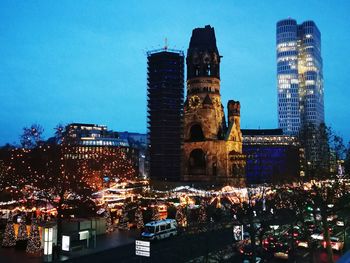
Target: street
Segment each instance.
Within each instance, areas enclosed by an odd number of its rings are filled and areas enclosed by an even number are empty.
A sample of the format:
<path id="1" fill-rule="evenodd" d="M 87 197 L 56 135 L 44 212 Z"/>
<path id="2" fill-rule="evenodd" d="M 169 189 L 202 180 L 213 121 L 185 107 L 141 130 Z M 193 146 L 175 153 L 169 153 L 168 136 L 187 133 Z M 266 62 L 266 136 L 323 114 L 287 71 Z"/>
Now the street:
<path id="1" fill-rule="evenodd" d="M 169 239 L 167 239 L 151 243 L 151 258 L 141 258 L 135 255 L 135 243 L 111 249 L 94 254 L 85 256 L 75 259 L 70 260 L 67 262 L 77 262 L 81 263 L 98 262 L 125 262 L 159 262 L 185 262 L 200 256 L 207 255 L 209 252 L 218 250 L 221 248 L 233 243 L 232 231 L 231 227 L 219 230 L 196 234 L 186 235 L 182 235 Z"/>

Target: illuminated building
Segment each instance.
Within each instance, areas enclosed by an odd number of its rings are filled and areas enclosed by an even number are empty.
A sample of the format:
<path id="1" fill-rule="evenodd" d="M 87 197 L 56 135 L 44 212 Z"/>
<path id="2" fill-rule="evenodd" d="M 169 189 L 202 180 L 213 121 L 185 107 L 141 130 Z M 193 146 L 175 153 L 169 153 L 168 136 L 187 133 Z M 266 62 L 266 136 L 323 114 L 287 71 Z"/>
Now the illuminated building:
<path id="1" fill-rule="evenodd" d="M 147 153 L 147 134 L 145 134 L 130 132 L 125 131 L 123 132 L 118 132 L 119 138 L 127 140 L 131 148 L 136 148 L 139 152 L 139 175 L 143 178 L 147 178 L 149 175 L 149 157 Z"/>
<path id="2" fill-rule="evenodd" d="M 77 123 L 73 123 L 66 126 L 64 136 L 63 144 L 67 150 L 64 155 L 67 160 L 75 160 L 91 159 L 99 153 L 106 151 L 114 152 L 116 155 L 120 151 L 124 153 L 126 157 L 130 160 L 134 168 L 138 171 L 139 163 L 139 150 L 130 146 L 128 140 L 120 138 L 118 132 L 107 130 L 107 126 L 103 125 L 89 124 Z"/>
<path id="3" fill-rule="evenodd" d="M 242 136 L 240 128 L 240 102 L 231 100 L 228 103 L 228 119 L 226 121 L 220 93 L 220 63 L 221 57 L 217 48 L 214 28 L 208 25 L 203 28 L 197 28 L 193 30 L 186 58 L 187 68 L 187 96 L 184 107 L 184 171 L 183 180 L 190 182 L 203 182 L 223 184 L 233 184 L 239 186 L 244 185 L 244 173 L 245 157 L 242 153 Z"/>
<path id="4" fill-rule="evenodd" d="M 129 142 L 125 139 L 120 139 L 117 132 L 109 131 L 107 130 L 107 126 L 103 125 L 87 124 L 77 123 L 73 123 L 66 126 L 64 136 L 65 140 L 65 144 L 71 146 L 84 148 L 85 147 L 122 147 L 129 148 Z"/>
<path id="5" fill-rule="evenodd" d="M 275 183 L 288 182 L 295 180 L 302 174 L 300 171 L 301 155 L 298 138 L 295 136 L 287 135 L 283 135 L 282 129 L 264 129 L 260 130 L 248 129 L 242 129 L 243 139 L 243 152 L 246 156 L 246 176 L 247 184 Z"/>
<path id="6" fill-rule="evenodd" d="M 80 140 L 86 138 L 103 138 L 107 133 L 107 126 L 103 125 L 90 124 L 76 123 L 72 123 L 68 125 L 67 125 L 65 129 L 65 132 L 68 137 L 71 141 L 75 140 Z"/>
<path id="7" fill-rule="evenodd" d="M 322 157 L 324 154 L 322 139 L 318 133 L 319 128 L 324 122 L 324 99 L 323 76 L 323 64 L 321 54 L 321 34 L 314 21 L 306 21 L 301 24 L 297 24 L 296 20 L 292 19 L 278 21 L 276 30 L 277 74 L 278 96 L 278 124 L 285 134 L 297 135 L 302 134 L 306 135 L 301 140 L 304 148 L 307 162 L 312 167 L 323 165 Z"/>
<path id="8" fill-rule="evenodd" d="M 323 66 L 321 54 L 321 35 L 319 30 L 313 21 L 306 21 L 299 25 L 292 19 L 278 21 L 276 34 L 277 36 L 277 70 L 278 92 L 278 110 L 279 126 L 285 134 L 292 134 L 297 135 L 302 126 L 311 123 L 317 126 L 324 122 L 324 104 L 323 77 L 322 68 Z"/>
<path id="9" fill-rule="evenodd" d="M 154 181 L 180 181 L 181 171 L 182 135 L 183 119 L 184 74 L 184 56 L 183 51 L 171 50 L 166 47 L 164 49 L 147 52 L 148 74 L 147 91 L 148 103 L 147 107 L 148 117 L 148 131 L 150 178 Z"/>

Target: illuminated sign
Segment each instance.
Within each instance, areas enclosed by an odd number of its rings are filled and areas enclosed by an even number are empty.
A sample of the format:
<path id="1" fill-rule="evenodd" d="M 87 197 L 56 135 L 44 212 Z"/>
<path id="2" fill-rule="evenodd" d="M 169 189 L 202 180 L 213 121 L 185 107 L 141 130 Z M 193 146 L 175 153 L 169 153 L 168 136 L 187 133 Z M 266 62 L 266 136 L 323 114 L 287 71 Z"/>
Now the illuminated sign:
<path id="1" fill-rule="evenodd" d="M 64 236 L 63 234 L 62 239 L 62 250 L 65 251 L 69 251 L 70 249 L 70 236 Z"/>
<path id="2" fill-rule="evenodd" d="M 236 225 L 234 226 L 233 227 L 233 236 L 236 241 L 244 240 L 243 239 L 243 225 Z"/>
<path id="3" fill-rule="evenodd" d="M 79 234 L 79 240 L 85 240 L 89 238 L 89 231 L 87 230 L 85 231 L 80 231 Z"/>

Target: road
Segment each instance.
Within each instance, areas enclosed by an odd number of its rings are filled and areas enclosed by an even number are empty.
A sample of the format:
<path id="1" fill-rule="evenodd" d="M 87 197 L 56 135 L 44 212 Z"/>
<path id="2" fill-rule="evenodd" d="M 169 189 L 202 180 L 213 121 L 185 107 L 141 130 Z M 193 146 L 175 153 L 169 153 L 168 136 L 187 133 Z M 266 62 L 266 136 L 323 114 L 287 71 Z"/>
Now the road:
<path id="1" fill-rule="evenodd" d="M 151 258 L 135 256 L 135 243 L 128 244 L 113 248 L 90 255 L 80 257 L 76 259 L 69 260 L 68 262 L 90 263 L 91 262 L 105 263 L 112 262 L 132 263 L 165 262 L 202 262 L 207 257 L 210 259 L 214 259 L 215 252 L 234 243 L 232 233 L 232 228 L 218 229 L 220 230 L 210 231 L 205 233 L 180 235 L 171 239 L 167 239 L 151 243 Z M 296 262 L 310 262 L 310 255 L 308 249 L 297 249 L 296 254 Z M 323 263 L 327 263 L 327 255 L 325 250 L 319 247 L 314 253 L 315 261 L 313 262 Z M 242 262 L 242 259 L 234 249 L 228 262 Z M 286 260 L 275 259 L 273 258 L 268 261 L 274 263 L 281 262 L 286 262 Z M 340 253 L 334 252 L 336 261 L 340 257 Z M 196 258 L 200 261 L 190 261 Z M 216 262 L 222 262 L 221 260 Z M 210 261 L 215 262 L 215 260 Z"/>
<path id="2" fill-rule="evenodd" d="M 107 235 L 104 239 L 98 242 L 101 246 L 100 250 L 91 251 L 85 250 L 74 252 L 76 257 L 66 258 L 67 262 L 80 262 L 84 263 L 96 262 L 100 263 L 109 262 L 137 263 L 144 262 L 144 263 L 151 262 L 205 262 L 206 256 L 212 262 L 224 262 L 222 257 L 217 257 L 217 251 L 221 250 L 226 247 L 231 247 L 228 253 L 224 252 L 224 255 L 229 258 L 225 262 L 235 262 L 240 263 L 243 261 L 235 249 L 231 250 L 234 244 L 232 232 L 232 228 L 221 229 L 197 234 L 185 234 L 172 238 L 151 243 L 151 257 L 149 258 L 135 256 L 135 244 L 134 240 L 140 236 L 137 232 L 133 233 L 132 231 L 116 233 L 115 236 L 111 235 Z M 0 262 L 33 262 L 31 263 L 41 262 L 41 258 L 28 258 L 24 251 L 22 253 L 13 249 L 0 249 Z M 296 253 L 297 262 L 309 262 L 310 256 L 308 249 L 298 249 Z M 327 262 L 327 255 L 324 249 L 318 248 L 315 253 L 315 261 L 320 263 Z M 271 259 L 268 261 L 274 263 L 281 262 L 286 262 L 285 260 Z M 339 258 L 341 254 L 335 253 L 335 259 Z"/>
<path id="3" fill-rule="evenodd" d="M 100 263 L 117 262 L 129 263 L 136 262 L 150 262 L 154 263 L 161 262 L 185 262 L 191 259 L 208 254 L 209 252 L 218 250 L 221 248 L 233 243 L 232 229 L 230 228 L 223 229 L 196 234 L 186 235 L 182 235 L 172 238 L 151 243 L 151 256 L 150 258 L 135 256 L 135 244 L 131 244 L 119 247 L 94 254 L 67 261 L 70 262 L 74 262 L 85 263 L 96 262 Z"/>

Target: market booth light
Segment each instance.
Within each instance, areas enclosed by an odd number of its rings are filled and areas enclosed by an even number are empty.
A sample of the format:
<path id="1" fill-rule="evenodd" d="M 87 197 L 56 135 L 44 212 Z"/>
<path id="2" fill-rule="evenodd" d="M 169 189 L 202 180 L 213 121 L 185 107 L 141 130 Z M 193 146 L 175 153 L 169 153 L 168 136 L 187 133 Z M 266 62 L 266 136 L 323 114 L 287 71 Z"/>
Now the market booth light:
<path id="1" fill-rule="evenodd" d="M 52 260 L 53 241 L 53 228 L 51 227 L 44 227 L 43 229 L 44 233 L 43 238 L 44 236 L 44 257 L 46 262 L 51 262 Z"/>

